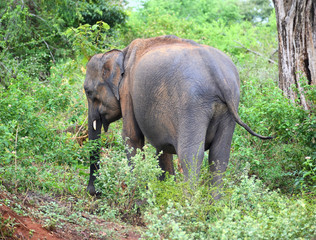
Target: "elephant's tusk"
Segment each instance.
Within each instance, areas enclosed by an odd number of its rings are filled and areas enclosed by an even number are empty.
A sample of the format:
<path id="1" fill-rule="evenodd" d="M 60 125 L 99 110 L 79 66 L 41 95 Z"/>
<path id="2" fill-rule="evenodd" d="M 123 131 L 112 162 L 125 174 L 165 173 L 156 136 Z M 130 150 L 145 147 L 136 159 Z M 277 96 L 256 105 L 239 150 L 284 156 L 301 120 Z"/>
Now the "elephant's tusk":
<path id="1" fill-rule="evenodd" d="M 93 129 L 96 130 L 97 130 L 96 127 L 96 120 L 94 120 L 93 123 Z"/>

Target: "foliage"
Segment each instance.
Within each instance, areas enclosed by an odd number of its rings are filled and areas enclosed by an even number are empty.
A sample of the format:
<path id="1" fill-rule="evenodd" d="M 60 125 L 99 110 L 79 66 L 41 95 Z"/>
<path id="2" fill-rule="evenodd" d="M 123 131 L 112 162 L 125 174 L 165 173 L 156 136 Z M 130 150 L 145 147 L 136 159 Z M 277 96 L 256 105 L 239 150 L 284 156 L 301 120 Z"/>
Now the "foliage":
<path id="1" fill-rule="evenodd" d="M 43 80 L 48 76 L 50 68 L 57 58 L 64 56 L 67 51 L 68 42 L 60 35 L 58 26 L 52 23 L 52 15 L 47 12 L 42 10 L 45 6 L 44 1 L 17 1 L 12 0 L 8 1 L 4 1 L 0 11 L 1 22 L 0 27 L 0 35 L 4 37 L 0 39 L 0 47 L 1 51 L 0 58 L 1 76 L 0 74 L 1 81 L 7 88 L 11 78 L 15 78 L 17 73 L 23 69 L 33 76 Z"/>
<path id="2" fill-rule="evenodd" d="M 313 130 L 315 123 L 315 114 L 311 112 L 306 112 L 297 105 L 292 103 L 283 96 L 282 92 L 271 78 L 269 79 L 268 69 L 270 68 L 270 78 L 275 70 L 270 66 L 264 67 L 260 70 L 248 67 L 251 62 L 247 62 L 242 65 L 240 73 L 242 83 L 241 90 L 241 103 L 239 109 L 239 113 L 242 119 L 243 119 L 258 132 L 266 135 L 270 134 L 276 137 L 272 142 L 263 142 L 253 138 L 240 128 L 236 129 L 233 146 L 233 161 L 239 161 L 240 168 L 246 162 L 250 162 L 252 166 L 252 173 L 264 180 L 264 182 L 272 188 L 280 188 L 285 191 L 292 192 L 301 186 L 305 188 L 309 185 L 309 190 L 313 189 L 314 184 L 310 180 L 308 185 L 302 183 L 302 177 L 306 167 L 304 163 L 306 158 L 309 159 L 314 153 L 315 134 Z M 269 64 L 258 59 L 253 62 L 261 67 Z M 312 171 L 308 170 L 308 176 L 313 175 Z M 244 163 L 240 164 L 240 159 Z"/>
<path id="3" fill-rule="evenodd" d="M 253 26 L 253 24 L 249 22 L 230 21 L 229 24 L 222 18 L 219 19 L 213 18 L 199 22 L 198 18 L 187 18 L 178 13 L 179 9 L 175 10 L 169 6 L 174 1 L 166 1 L 160 2 L 152 0 L 148 2 L 144 9 L 131 15 L 128 24 L 128 31 L 124 34 L 127 45 L 133 38 L 142 38 L 153 37 L 159 35 L 168 35 L 172 34 L 180 37 L 194 40 L 200 43 L 206 44 L 215 47 L 236 57 L 240 60 L 247 56 L 246 53 L 247 49 L 260 50 L 257 52 L 265 52 L 267 55 L 263 57 L 270 58 L 269 53 L 273 48 L 277 48 L 277 42 L 270 41 L 273 39 L 277 40 L 275 18 L 271 17 L 269 22 L 264 25 Z M 220 0 L 216 2 L 222 3 Z"/>
<path id="4" fill-rule="evenodd" d="M 10 79 L 11 83 L 7 89 L 0 89 L 0 177 L 2 182 L 7 183 L 12 180 L 14 184 L 12 188 L 21 190 L 31 188 L 40 189 L 50 191 L 58 184 L 59 180 L 55 175 L 59 170 L 53 169 L 42 171 L 43 165 L 56 164 L 68 164 L 74 166 L 79 163 L 84 163 L 87 157 L 89 151 L 93 145 L 87 144 L 83 147 L 78 146 L 73 139 L 76 134 L 64 133 L 62 131 L 68 124 L 77 123 L 82 123 L 85 111 L 84 106 L 76 98 L 71 96 L 71 92 L 75 92 L 80 96 L 71 85 L 71 79 L 65 78 L 65 71 L 61 71 L 66 65 L 61 64 L 60 67 L 56 67 L 52 68 L 50 77 L 44 82 L 37 79 L 33 79 L 24 72 L 19 72 L 16 79 Z M 58 193 L 63 193 L 64 189 L 75 189 L 78 187 L 71 185 L 75 182 L 69 181 L 62 186 L 59 186 Z M 62 178 L 65 179 L 66 175 L 65 173 Z M 72 179 L 68 175 L 66 179 Z M 67 169 L 62 166 L 61 170 Z M 81 88 L 79 92 L 83 95 Z M 58 121 L 55 116 L 59 116 Z M 68 108 L 71 103 L 72 107 Z"/>
<path id="5" fill-rule="evenodd" d="M 44 80 L 49 74 L 49 69 L 59 58 L 63 58 L 70 54 L 72 49 L 71 34 L 65 35 L 70 39 L 67 39 L 63 33 L 69 27 L 78 28 L 82 24 L 86 24 L 98 26 L 104 29 L 108 30 L 108 26 L 114 27 L 115 25 L 124 24 L 126 15 L 118 1 L 106 1 L 102 0 L 86 1 L 78 1 L 66 0 L 50 1 L 30 0 L 22 1 L 10 0 L 1 2 L 0 15 L 1 19 L 0 24 L 0 35 L 4 37 L 0 39 L 0 82 L 7 88 L 11 78 L 15 78 L 18 71 L 25 70 L 34 77 Z M 115 30 L 111 33 L 115 37 Z M 97 23 L 103 21 L 102 25 Z M 82 27 L 79 31 L 85 27 Z"/>
<path id="6" fill-rule="evenodd" d="M 213 1 L 167 1 L 149 0 L 136 12 L 126 13 L 119 1 L 89 0 L 80 1 L 68 0 L 47 1 L 33 0 L 11 0 L 0 2 L 0 131 L 0 182 L 12 193 L 39 192 L 66 199 L 71 208 L 60 206 L 57 202 L 44 204 L 33 216 L 44 219 L 46 228 L 53 230 L 66 222 L 77 222 L 79 227 L 90 230 L 97 221 L 89 222 L 94 217 L 113 220 L 119 218 L 130 223 L 146 225 L 142 238 L 147 239 L 247 239 L 311 239 L 315 234 L 315 158 L 315 89 L 300 80 L 307 100 L 312 107 L 309 113 L 285 98 L 276 83 L 278 66 L 270 62 L 276 61 L 277 38 L 275 18 L 267 1 L 241 1 L 235 0 Z M 86 141 L 80 146 L 75 140 L 80 132 L 64 132 L 68 127 L 74 125 L 86 130 L 87 106 L 82 88 L 86 63 L 91 55 L 114 48 L 123 49 L 132 39 L 140 37 L 151 37 L 165 34 L 172 34 L 216 47 L 228 54 L 236 64 L 240 74 L 241 84 L 241 97 L 239 112 L 242 119 L 259 134 L 276 136 L 274 140 L 265 142 L 250 136 L 242 127 L 237 127 L 234 135 L 229 166 L 227 170 L 222 200 L 214 203 L 211 196 L 212 189 L 208 184 L 210 177 L 206 164 L 202 171 L 201 180 L 193 191 L 183 179 L 175 164 L 177 177 L 167 176 L 166 181 L 157 181 L 161 173 L 153 147 L 147 146 L 128 163 L 125 146 L 120 134 L 122 122 L 112 123 L 109 132 L 101 136 L 102 149 L 101 168 L 98 173 L 96 186 L 101 195 L 99 199 L 93 199 L 85 193 L 88 176 L 88 153 L 98 143 Z M 101 226 L 95 226 L 97 232 L 101 231 Z"/>
<path id="7" fill-rule="evenodd" d="M 107 23 L 111 28 L 119 24 L 124 24 L 126 19 L 127 15 L 123 8 L 123 1 L 113 0 L 109 1 L 103 0 L 85 0 L 81 1 L 71 0 L 58 0 L 50 3 L 46 3 L 48 8 L 52 8 L 58 5 L 58 8 L 54 10 L 56 14 L 58 20 L 58 24 L 64 28 L 74 27 L 75 28 L 85 24 L 93 25 L 100 21 Z"/>
<path id="8" fill-rule="evenodd" d="M 249 21 L 251 21 L 255 23 L 260 22 L 268 21 L 269 18 L 273 10 L 272 2 L 268 0 L 247 0 L 243 1 L 239 1 L 237 4 L 240 10 L 240 14 L 242 15 L 244 20 Z"/>
<path id="9" fill-rule="evenodd" d="M 177 18 L 184 19 L 194 19 L 198 22 L 202 23 L 212 21 L 216 21 L 220 19 L 227 23 L 234 21 L 240 21 L 241 17 L 238 11 L 236 2 L 235 0 L 217 1 L 213 0 L 209 1 L 200 0 L 194 1 L 185 0 L 177 1 L 173 0 L 169 1 L 162 1 L 152 0 L 147 2 L 143 5 L 147 12 L 146 15 L 150 15 L 150 12 L 158 8 L 162 14 L 171 13 L 176 14 Z"/>
<path id="10" fill-rule="evenodd" d="M 283 239 L 281 238 L 294 239 L 301 238 L 308 239 L 314 236 L 316 230 L 313 224 L 316 219 L 316 213 L 312 206 L 310 206 L 303 200 L 290 200 L 285 197 L 280 196 L 279 193 L 265 189 L 261 181 L 256 180 L 243 175 L 240 180 L 239 184 L 232 184 L 226 187 L 229 189 L 223 199 L 215 204 L 208 207 L 208 211 L 199 211 L 204 204 L 209 205 L 208 199 L 199 199 L 199 204 L 195 201 L 183 201 L 182 203 L 176 202 L 170 200 L 164 208 L 157 206 L 154 198 L 151 206 L 146 213 L 146 219 L 148 222 L 147 229 L 143 235 L 143 239 L 159 239 L 162 237 L 168 239 L 250 239 Z M 196 198 L 202 197 L 196 194 Z"/>
<path id="11" fill-rule="evenodd" d="M 126 14 L 120 2 L 122 1 L 114 1 L 99 0 L 95 0 L 86 5 L 86 6 L 82 12 L 82 14 L 83 22 L 92 25 L 100 21 L 102 21 L 108 24 L 111 28 L 118 24 L 120 24 L 124 23 L 126 18 Z"/>
<path id="12" fill-rule="evenodd" d="M 107 205 L 115 208 L 122 213 L 124 218 L 128 219 L 133 217 L 137 212 L 137 206 L 144 204 L 146 200 L 149 196 L 146 189 L 149 182 L 157 182 L 160 174 L 161 176 L 161 170 L 158 165 L 158 161 L 154 151 L 146 146 L 145 145 L 143 153 L 138 150 L 136 155 L 128 162 L 125 151 L 122 151 L 121 147 L 108 149 L 105 153 L 105 158 L 102 159 L 101 164 L 101 168 L 98 174 L 97 190 L 103 195 Z M 121 138 L 121 146 L 124 146 L 122 140 Z"/>
<path id="13" fill-rule="evenodd" d="M 16 223 L 14 221 L 14 219 L 13 219 L 9 216 L 7 219 L 3 217 L 1 213 L 0 214 L 0 239 L 16 239 L 12 237 L 14 236 L 13 235 L 15 228 Z"/>
<path id="14" fill-rule="evenodd" d="M 107 32 L 110 28 L 109 25 L 99 20 L 96 24 L 92 26 L 88 24 L 82 25 L 77 28 L 69 28 L 64 34 L 70 39 L 72 39 L 73 45 L 77 55 L 83 55 L 82 58 L 87 60 L 96 53 L 102 51 L 101 49 L 105 47 L 103 44 L 107 44 L 106 43 L 107 36 Z M 102 44 L 101 46 L 98 44 Z"/>

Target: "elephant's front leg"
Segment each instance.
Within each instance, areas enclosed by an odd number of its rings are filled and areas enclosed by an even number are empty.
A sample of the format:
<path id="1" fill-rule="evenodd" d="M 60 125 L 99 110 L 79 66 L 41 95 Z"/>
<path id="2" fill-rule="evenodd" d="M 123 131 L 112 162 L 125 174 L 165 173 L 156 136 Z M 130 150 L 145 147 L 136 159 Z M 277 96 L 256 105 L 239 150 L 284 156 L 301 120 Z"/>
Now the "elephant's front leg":
<path id="1" fill-rule="evenodd" d="M 123 127 L 123 138 L 125 141 L 128 147 L 126 151 L 127 157 L 130 164 L 131 157 L 135 156 L 137 149 L 143 149 L 144 143 L 144 135 L 139 131 L 141 130 L 133 129 L 135 128 L 130 129 L 131 126 L 129 124 L 129 127 Z"/>
<path id="2" fill-rule="evenodd" d="M 121 98 L 122 117 L 123 119 L 123 127 L 122 136 L 126 143 L 128 147 L 127 152 L 127 156 L 130 164 L 131 157 L 135 156 L 137 149 L 137 148 L 142 149 L 144 145 L 144 136 L 137 123 L 133 110 L 132 102 L 130 96 L 127 94 L 123 94 Z M 126 88 L 125 91 L 127 91 Z"/>
<path id="3" fill-rule="evenodd" d="M 90 176 L 88 185 L 87 190 L 90 194 L 90 195 L 94 196 L 98 194 L 95 188 L 94 183 L 96 179 L 95 173 L 99 170 L 100 151 L 100 147 L 99 143 L 97 143 L 95 148 L 90 153 Z M 89 115 L 88 122 L 89 140 L 96 140 L 100 138 L 101 131 L 102 125 L 101 119 L 98 119 L 94 121 L 94 119 L 91 115 L 91 113 L 93 109 L 91 111 L 91 106 L 90 104 L 89 111 L 90 109 Z M 108 125 L 105 125 L 105 132 L 107 129 Z"/>
<path id="4" fill-rule="evenodd" d="M 159 156 L 159 165 L 162 170 L 164 171 L 162 175 L 160 176 L 160 180 L 164 180 L 166 172 L 167 172 L 171 175 L 175 175 L 175 173 L 173 163 L 173 155 L 162 152 L 160 155 L 159 154 L 159 151 L 157 151 L 157 156 L 158 154 Z"/>

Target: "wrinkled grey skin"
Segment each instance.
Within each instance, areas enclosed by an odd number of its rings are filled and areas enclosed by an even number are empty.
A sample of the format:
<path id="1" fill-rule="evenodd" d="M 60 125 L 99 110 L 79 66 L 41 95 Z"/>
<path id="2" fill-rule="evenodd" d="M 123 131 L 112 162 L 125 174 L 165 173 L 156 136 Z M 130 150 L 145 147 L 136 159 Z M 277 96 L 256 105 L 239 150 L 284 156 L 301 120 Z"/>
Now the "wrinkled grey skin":
<path id="1" fill-rule="evenodd" d="M 242 122 L 237 112 L 239 101 L 239 87 L 240 83 L 238 73 L 233 63 L 225 54 L 214 48 L 172 36 L 164 36 L 155 38 L 134 40 L 129 46 L 122 50 L 113 50 L 104 54 L 98 54 L 92 57 L 88 64 L 84 87 L 88 101 L 89 111 L 88 121 L 89 139 L 99 139 L 101 131 L 101 125 L 107 131 L 109 124 L 123 117 L 123 136 L 129 146 L 134 150 L 128 154 L 129 158 L 135 154 L 135 149 L 144 147 L 144 136 L 156 148 L 157 152 L 164 151 L 159 158 L 160 167 L 165 171 L 174 174 L 172 159 L 172 154 L 177 154 L 186 179 L 190 181 L 198 178 L 205 150 L 209 150 L 209 158 L 210 170 L 214 175 L 211 183 L 221 186 L 221 174 L 226 170 L 229 158 L 232 138 L 236 122 L 253 135 L 263 139 L 269 139 L 253 132 L 246 124 Z M 92 196 L 96 194 L 94 183 L 95 178 L 94 174 L 98 169 L 99 147 L 91 155 L 90 180 L 87 189 Z M 219 194 L 215 194 L 214 198 L 219 198 Z"/>

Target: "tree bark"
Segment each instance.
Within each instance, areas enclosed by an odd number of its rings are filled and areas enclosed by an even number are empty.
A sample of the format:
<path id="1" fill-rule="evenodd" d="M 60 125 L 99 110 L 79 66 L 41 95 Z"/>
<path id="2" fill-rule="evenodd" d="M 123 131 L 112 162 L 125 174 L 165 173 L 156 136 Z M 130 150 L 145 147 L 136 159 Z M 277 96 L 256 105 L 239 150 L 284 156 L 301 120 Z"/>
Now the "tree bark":
<path id="1" fill-rule="evenodd" d="M 279 47 L 279 86 L 287 97 L 293 102 L 298 99 L 303 108 L 307 110 L 310 108 L 309 104 L 305 96 L 303 87 L 300 79 L 306 79 L 308 85 L 316 85 L 316 0 L 273 0 L 275 8 L 277 22 Z"/>

